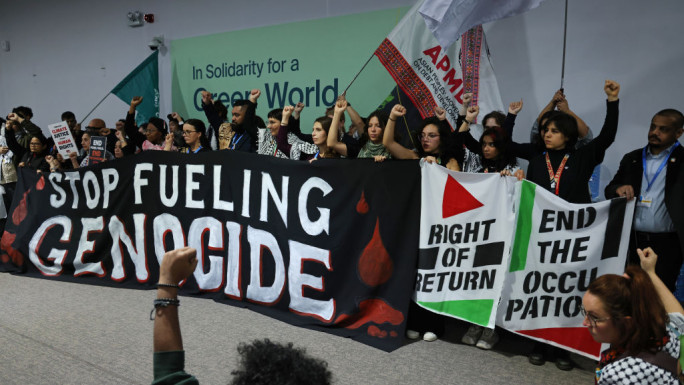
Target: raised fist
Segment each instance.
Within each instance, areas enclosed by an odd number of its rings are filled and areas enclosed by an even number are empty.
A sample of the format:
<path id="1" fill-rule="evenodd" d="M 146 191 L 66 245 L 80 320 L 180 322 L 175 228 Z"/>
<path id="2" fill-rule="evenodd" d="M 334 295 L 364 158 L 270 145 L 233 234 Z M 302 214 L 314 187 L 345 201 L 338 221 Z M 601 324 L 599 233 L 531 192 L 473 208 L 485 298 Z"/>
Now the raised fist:
<path id="1" fill-rule="evenodd" d="M 390 113 L 390 118 L 393 119 L 403 116 L 406 114 L 406 108 L 399 104 L 395 104 L 397 105 L 394 105 Z"/>

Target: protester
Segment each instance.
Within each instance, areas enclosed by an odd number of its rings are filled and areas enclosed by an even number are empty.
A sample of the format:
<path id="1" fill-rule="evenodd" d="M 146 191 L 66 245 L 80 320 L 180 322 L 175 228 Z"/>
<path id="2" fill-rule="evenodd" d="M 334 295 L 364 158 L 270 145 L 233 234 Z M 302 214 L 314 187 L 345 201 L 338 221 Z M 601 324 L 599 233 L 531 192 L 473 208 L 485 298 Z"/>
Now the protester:
<path id="1" fill-rule="evenodd" d="M 180 303 L 178 296 L 179 283 L 189 277 L 194 271 L 198 262 L 195 249 L 186 247 L 165 253 L 160 264 L 157 297 L 154 301 L 153 313 L 154 317 L 153 342 L 154 353 L 153 364 L 154 379 L 152 384 L 198 384 L 197 379 L 184 371 L 185 361 L 178 310 Z M 264 340 L 255 341 L 251 344 L 241 344 L 238 348 L 241 357 L 240 366 L 232 372 L 233 376 L 231 384 L 241 384 L 261 385 L 282 384 L 323 385 L 331 383 L 332 374 L 328 369 L 325 361 L 308 356 L 303 349 L 294 348 L 292 344 L 283 345 Z"/>
<path id="2" fill-rule="evenodd" d="M 115 148 L 115 152 L 114 154 L 116 158 L 121 158 L 125 156 L 134 155 L 135 153 L 135 149 L 133 145 L 129 145 L 125 135 L 125 131 L 117 129 L 116 136 L 118 140 L 117 140 Z"/>
<path id="3" fill-rule="evenodd" d="M 339 120 L 343 117 L 348 105 L 346 99 L 340 98 L 336 103 L 332 120 L 330 132 L 328 136 L 328 146 L 332 148 L 338 153 L 351 159 L 358 158 L 372 158 L 377 162 L 381 162 L 392 157 L 383 144 L 383 138 L 384 132 L 387 122 L 387 116 L 383 112 L 375 110 L 368 118 L 368 126 L 363 130 L 359 140 L 354 139 L 351 135 L 343 135 L 341 142 L 338 138 L 338 134 Z"/>
<path id="4" fill-rule="evenodd" d="M 72 168 L 75 169 L 82 167 L 88 167 L 91 163 L 90 156 L 91 138 L 90 134 L 86 132 L 82 137 L 82 147 L 78 154 L 75 152 L 68 153 L 72 164 Z M 105 151 L 104 158 L 107 161 L 115 159 L 114 155 L 110 151 Z"/>
<path id="5" fill-rule="evenodd" d="M 311 137 L 312 143 L 303 141 L 296 135 L 289 131 L 289 124 L 295 120 L 290 118 L 294 110 L 294 106 L 286 106 L 281 110 L 275 110 L 275 116 L 281 115 L 279 124 L 269 113 L 269 126 L 271 130 L 271 135 L 275 134 L 278 150 L 293 160 L 306 160 L 311 161 L 320 158 L 329 158 L 338 157 L 340 156 L 327 146 L 327 134 L 332 120 L 326 117 L 319 117 L 314 124 Z"/>
<path id="6" fill-rule="evenodd" d="M 176 148 L 180 149 L 185 146 L 185 141 L 182 132 L 182 126 L 184 122 L 183 118 L 176 112 L 172 112 L 174 113 L 168 115 L 168 121 L 169 133 L 173 134 L 174 136 L 173 144 Z"/>
<path id="7" fill-rule="evenodd" d="M 653 116 L 648 132 L 648 145 L 625 155 L 621 161 L 619 168 L 612 181 L 606 186 L 605 195 L 607 199 L 622 196 L 628 199 L 637 198 L 632 234 L 630 245 L 631 249 L 652 247 L 660 256 L 656 271 L 660 278 L 670 290 L 674 291 L 679 301 L 684 301 L 684 280 L 680 273 L 684 252 L 684 187 L 682 184 L 684 152 L 678 140 L 684 130 L 684 117 L 681 112 L 673 109 L 664 109 Z M 633 264 L 638 262 L 637 255 L 630 251 L 629 261 Z"/>
<path id="8" fill-rule="evenodd" d="M 19 167 L 24 167 L 41 172 L 47 172 L 51 168 L 45 158 L 48 154 L 47 150 L 49 146 L 49 141 L 43 134 L 32 136 L 29 143 L 29 151 L 24 153 L 18 166 Z"/>
<path id="9" fill-rule="evenodd" d="M 25 149 L 23 150 L 28 150 L 31 137 L 38 135 L 42 135 L 42 130 L 30 121 L 30 117 L 25 119 L 24 114 L 29 114 L 30 108 L 26 112 L 27 107 L 16 107 L 14 111 L 7 116 L 7 121 L 12 123 L 12 127 L 14 130 L 14 134 L 16 138 L 15 142 Z M 14 151 L 16 155 L 19 152 Z"/>
<path id="10" fill-rule="evenodd" d="M 139 132 L 135 126 L 135 114 L 137 106 L 144 100 L 141 96 L 134 96 L 131 101 L 125 124 L 125 133 L 133 144 L 144 151 L 151 150 L 164 150 L 164 138 L 168 132 L 165 121 L 157 117 L 151 117 L 146 126 L 144 135 Z M 175 146 L 171 148 L 175 150 Z"/>
<path id="11" fill-rule="evenodd" d="M 570 109 L 567 99 L 562 90 L 557 90 L 552 98 L 549 102 L 540 112 L 537 118 L 534 122 L 530 133 L 531 141 L 535 141 L 539 134 L 539 127 L 543 125 L 544 115 L 552 111 L 559 111 L 571 115 L 577 121 L 578 135 L 578 148 L 589 142 L 592 138 L 591 130 L 583 120 Z"/>
<path id="12" fill-rule="evenodd" d="M 524 177 L 524 171 L 518 167 L 516 159 L 509 150 L 508 145 L 509 141 L 507 133 L 502 129 L 504 115 L 496 111 L 485 116 L 484 121 L 485 129 L 478 143 L 470 134 L 470 124 L 475 121 L 479 112 L 479 106 L 470 106 L 467 110 L 466 115 L 457 133 L 454 137 L 456 148 L 465 145 L 464 170 L 470 172 L 499 173 L 503 176 L 515 176 L 521 181 Z M 464 344 L 475 345 L 479 348 L 489 350 L 498 342 L 499 337 L 495 329 L 485 328 L 473 323 L 461 340 Z M 512 102 L 509 106 L 509 113 L 516 114 L 522 109 L 522 101 L 518 102 Z"/>
<path id="13" fill-rule="evenodd" d="M 338 131 L 341 139 L 342 135 L 347 135 L 358 140 L 361 139 L 361 136 L 366 125 L 363 118 L 359 114 L 351 105 L 348 101 L 345 109 L 341 115 L 338 125 Z M 347 133 L 345 129 L 345 116 L 344 112 L 348 113 L 352 122 Z M 326 109 L 326 116 L 332 119 L 334 117 L 335 109 L 335 105 L 334 105 Z M 346 100 L 346 96 L 344 94 L 339 97 Z"/>
<path id="14" fill-rule="evenodd" d="M 212 151 L 206 135 L 206 127 L 203 122 L 197 119 L 188 119 L 183 126 L 183 136 L 187 147 L 184 152 L 187 154 L 193 153 L 194 154 L 201 152 Z M 164 151 L 172 151 L 174 144 L 174 135 L 170 133 L 166 135 Z"/>
<path id="15" fill-rule="evenodd" d="M 75 142 L 75 144 L 80 151 L 81 148 L 81 141 L 83 132 L 81 128 L 80 124 L 78 124 L 74 113 L 70 111 L 66 111 L 61 114 L 61 120 L 66 122 L 68 127 Z"/>
<path id="16" fill-rule="evenodd" d="M 538 147 L 533 144 L 520 145 L 512 143 L 511 148 L 514 155 L 529 160 L 527 179 L 548 190 L 571 203 L 590 203 L 591 199 L 587 185 L 595 166 L 602 162 L 607 149 L 613 142 L 616 136 L 618 121 L 618 97 L 620 86 L 617 82 L 605 80 L 604 90 L 607 96 L 607 111 L 605 121 L 600 134 L 592 141 L 579 149 L 575 149 L 575 145 L 579 137 L 576 119 L 572 116 L 562 112 L 557 112 L 551 115 L 542 128 L 545 151 L 541 152 Z"/>
<path id="17" fill-rule="evenodd" d="M 508 145 L 510 141 L 508 135 L 504 130 L 501 122 L 492 120 L 503 117 L 502 113 L 495 114 L 494 117 L 485 118 L 485 129 L 478 143 L 472 136 L 470 130 L 471 123 L 475 121 L 479 112 L 479 106 L 470 106 L 466 112 L 466 116 L 457 133 L 454 137 L 454 143 L 455 147 L 466 146 L 463 164 L 464 172 L 496 172 L 506 176 L 515 176 L 520 180 L 524 178 L 524 171 L 518 167 L 516 158 L 509 149 Z M 510 103 L 509 113 L 516 114 L 522 109 L 522 101 Z"/>
<path id="18" fill-rule="evenodd" d="M 242 151 L 249 151 L 251 148 L 251 137 L 243 135 L 239 136 L 239 141 L 232 142 L 235 135 L 232 123 L 227 120 L 227 108 L 221 103 L 218 104 L 213 101 L 212 94 L 208 91 L 202 91 L 202 107 L 206 117 L 210 125 L 210 130 L 214 131 L 215 135 L 218 139 L 218 150 L 230 149 L 234 149 Z"/>
<path id="19" fill-rule="evenodd" d="M 640 259 L 641 267 L 629 266 L 624 275 L 604 275 L 591 282 L 582 300 L 583 325 L 587 327 L 595 342 L 610 344 L 610 348 L 602 353 L 596 372 L 596 384 L 680 384 L 678 377 L 682 370 L 677 366 L 681 353 L 679 336 L 684 334 L 684 309 L 655 272 L 658 257 L 651 248 L 635 250 Z"/>
<path id="20" fill-rule="evenodd" d="M 232 127 L 236 134 L 239 135 L 246 133 L 245 139 L 249 139 L 250 143 L 248 150 L 252 152 L 257 149 L 257 144 L 258 134 L 257 127 L 264 127 L 263 122 L 259 122 L 260 118 L 256 114 L 257 103 L 258 99 L 261 95 L 261 91 L 258 89 L 252 89 L 247 100 L 233 100 L 232 119 Z"/>
<path id="21" fill-rule="evenodd" d="M 415 150 L 409 150 L 394 140 L 394 133 L 396 119 L 400 118 L 406 114 L 406 108 L 398 104 L 392 108 L 389 119 L 383 137 L 383 144 L 388 150 L 394 159 L 424 159 L 430 163 L 435 163 L 442 165 L 451 170 L 460 171 L 461 169 L 457 159 L 462 159 L 462 157 L 454 154 L 460 149 L 452 149 L 449 143 L 450 129 L 446 120 L 446 112 L 440 108 L 435 109 L 436 116 L 424 119 L 419 131 L 419 136 L 421 145 Z"/>
<path id="22" fill-rule="evenodd" d="M 13 130 L 8 130 L 5 123 L 2 123 L 0 131 L 0 190 L 2 194 L 2 202 L 4 206 L 5 217 L 0 218 L 0 234 L 4 231 L 6 220 L 6 215 L 10 208 L 16 185 L 18 178 L 15 162 L 15 155 L 9 148 L 6 137 L 8 135 L 13 135 Z M 7 124 L 11 124 L 11 122 L 7 122 Z"/>

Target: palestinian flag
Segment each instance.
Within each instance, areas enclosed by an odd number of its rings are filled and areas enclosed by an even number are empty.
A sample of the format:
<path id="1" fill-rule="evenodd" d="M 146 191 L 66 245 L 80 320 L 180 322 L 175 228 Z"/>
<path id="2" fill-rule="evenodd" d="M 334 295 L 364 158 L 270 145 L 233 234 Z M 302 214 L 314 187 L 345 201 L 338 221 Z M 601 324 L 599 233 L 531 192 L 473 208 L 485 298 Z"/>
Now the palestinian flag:
<path id="1" fill-rule="evenodd" d="M 604 274 L 623 274 L 633 213 L 634 202 L 621 198 L 590 204 L 575 204 L 569 203 L 529 181 L 523 181 L 519 186 L 519 198 L 516 202 L 516 228 L 508 272 L 498 312 L 497 325 L 519 334 L 594 358 L 599 358 L 601 346 L 593 340 L 586 327 L 582 326 L 583 318 L 580 312 L 582 297 L 591 281 Z"/>

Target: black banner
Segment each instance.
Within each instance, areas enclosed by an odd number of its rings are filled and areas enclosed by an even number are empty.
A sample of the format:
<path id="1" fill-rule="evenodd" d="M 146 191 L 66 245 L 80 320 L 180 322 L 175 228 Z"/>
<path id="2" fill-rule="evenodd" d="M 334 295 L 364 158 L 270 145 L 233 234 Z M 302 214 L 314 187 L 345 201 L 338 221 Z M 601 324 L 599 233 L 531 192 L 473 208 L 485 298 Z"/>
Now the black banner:
<path id="1" fill-rule="evenodd" d="M 188 245 L 198 250 L 199 265 L 194 273 L 182 286 L 181 294 L 206 297 L 232 305 L 243 306 L 289 323 L 348 337 L 390 352 L 401 345 L 415 272 L 419 227 L 420 195 L 420 173 L 417 161 L 374 163 L 370 160 L 318 160 L 311 164 L 231 151 L 223 151 L 189 155 L 153 151 L 69 172 L 40 175 L 22 169 L 8 222 L 1 241 L 0 270 L 73 282 L 121 287 L 152 288 L 158 279 L 159 262 L 165 251 Z"/>

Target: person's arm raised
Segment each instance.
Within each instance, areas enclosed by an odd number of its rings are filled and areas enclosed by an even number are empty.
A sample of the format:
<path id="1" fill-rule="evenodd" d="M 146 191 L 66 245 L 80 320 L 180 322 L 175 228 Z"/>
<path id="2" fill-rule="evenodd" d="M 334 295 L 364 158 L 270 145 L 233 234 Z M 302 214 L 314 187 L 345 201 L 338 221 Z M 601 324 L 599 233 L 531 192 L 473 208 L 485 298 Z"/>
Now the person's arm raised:
<path id="1" fill-rule="evenodd" d="M 198 262 L 196 258 L 196 250 L 192 248 L 186 247 L 168 252 L 164 255 L 161 263 L 159 277 L 157 293 L 157 300 L 170 300 L 169 302 L 177 301 L 178 283 L 187 278 L 194 272 Z M 166 306 L 156 306 L 154 310 L 155 315 L 154 322 L 153 342 L 154 352 L 173 351 L 183 350 L 182 340 L 178 314 L 178 303 L 174 304 L 166 304 Z"/>
<path id="2" fill-rule="evenodd" d="M 383 135 L 383 144 L 394 158 L 401 159 L 417 159 L 419 158 L 417 153 L 404 147 L 394 140 L 396 120 L 402 117 L 406 114 L 406 109 L 402 105 L 396 104 L 391 110 L 389 119 L 385 128 Z"/>
<path id="3" fill-rule="evenodd" d="M 679 313 L 684 314 L 684 309 L 680 303 L 672 293 L 657 275 L 655 271 L 655 268 L 658 256 L 650 247 L 643 249 L 637 249 L 637 254 L 639 255 L 641 267 L 649 276 L 664 306 L 667 313 Z"/>
<path id="4" fill-rule="evenodd" d="M 339 142 L 338 138 L 339 136 L 339 124 L 341 117 L 344 113 L 347 108 L 347 101 L 342 98 L 339 98 L 336 103 L 334 107 L 334 113 L 327 138 L 327 146 L 333 149 L 338 153 L 343 156 L 347 156 L 347 146 L 344 142 Z"/>

